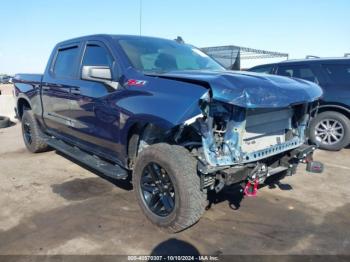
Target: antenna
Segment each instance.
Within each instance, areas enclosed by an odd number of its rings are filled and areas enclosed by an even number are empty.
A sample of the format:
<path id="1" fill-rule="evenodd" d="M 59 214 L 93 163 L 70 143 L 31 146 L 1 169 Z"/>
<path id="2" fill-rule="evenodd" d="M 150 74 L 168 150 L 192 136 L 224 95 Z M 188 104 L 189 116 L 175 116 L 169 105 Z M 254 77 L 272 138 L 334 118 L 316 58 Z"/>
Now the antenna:
<path id="1" fill-rule="evenodd" d="M 142 0 L 140 0 L 140 4 L 139 17 L 139 34 L 141 37 L 142 33 Z"/>
<path id="2" fill-rule="evenodd" d="M 179 43 L 182 44 L 184 44 L 185 43 L 182 37 L 181 36 L 177 36 L 176 40 L 175 38 L 174 40 Z"/>

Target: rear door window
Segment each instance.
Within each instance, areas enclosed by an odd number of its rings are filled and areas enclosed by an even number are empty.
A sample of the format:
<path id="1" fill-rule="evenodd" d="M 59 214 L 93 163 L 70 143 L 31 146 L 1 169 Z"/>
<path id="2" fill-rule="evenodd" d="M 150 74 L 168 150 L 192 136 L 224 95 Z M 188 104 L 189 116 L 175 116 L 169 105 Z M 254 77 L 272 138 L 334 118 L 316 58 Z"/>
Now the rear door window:
<path id="1" fill-rule="evenodd" d="M 326 72 L 332 82 L 336 84 L 350 84 L 350 64 L 323 64 L 322 66 L 323 68 Z"/>
<path id="2" fill-rule="evenodd" d="M 319 81 L 317 77 L 313 71 L 310 67 L 305 65 L 300 65 L 302 66 L 280 66 L 278 69 L 277 74 L 283 76 L 299 78 L 309 81 L 317 83 L 319 83 Z"/>
<path id="3" fill-rule="evenodd" d="M 72 47 L 61 49 L 59 49 L 56 57 L 53 69 L 53 71 L 56 77 L 61 78 L 70 78 L 74 77 L 77 63 L 77 59 L 79 55 L 79 50 L 78 46 L 74 46 Z"/>

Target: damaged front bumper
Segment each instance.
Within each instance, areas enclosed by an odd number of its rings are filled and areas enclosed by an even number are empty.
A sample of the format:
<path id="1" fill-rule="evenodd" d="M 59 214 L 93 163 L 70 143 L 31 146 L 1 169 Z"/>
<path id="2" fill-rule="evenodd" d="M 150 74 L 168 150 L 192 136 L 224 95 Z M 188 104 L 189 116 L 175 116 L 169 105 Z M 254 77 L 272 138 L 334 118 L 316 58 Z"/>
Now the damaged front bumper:
<path id="1" fill-rule="evenodd" d="M 205 174 L 201 176 L 201 189 L 209 188 L 217 192 L 221 191 L 224 187 L 243 182 L 245 182 L 244 190 L 244 194 L 250 196 L 255 196 L 257 188 L 259 184 L 268 184 L 274 181 L 277 181 L 286 176 L 290 176 L 295 174 L 299 163 L 307 164 L 306 171 L 314 173 L 323 173 L 323 164 L 319 162 L 313 161 L 313 153 L 317 148 L 315 145 L 303 145 L 277 157 L 271 161 L 263 162 L 257 162 L 253 164 L 238 165 L 230 167 L 217 171 L 214 176 Z M 268 179 L 273 178 L 272 181 Z"/>
<path id="2" fill-rule="evenodd" d="M 282 177 L 295 174 L 299 163 L 307 163 L 308 171 L 315 172 L 322 172 L 323 168 L 321 163 L 313 162 L 312 156 L 317 147 L 313 145 L 305 145 L 310 113 L 317 104 L 309 103 L 294 105 L 287 108 L 259 109 L 249 109 L 226 104 L 219 102 L 209 102 L 202 106 L 202 115 L 189 120 L 186 124 L 190 125 L 195 123 L 201 135 L 202 144 L 198 156 L 198 169 L 201 174 L 201 189 L 209 188 L 218 192 L 225 186 L 239 183 L 245 181 L 254 188 L 259 184 L 263 184 L 270 177 L 277 175 Z"/>

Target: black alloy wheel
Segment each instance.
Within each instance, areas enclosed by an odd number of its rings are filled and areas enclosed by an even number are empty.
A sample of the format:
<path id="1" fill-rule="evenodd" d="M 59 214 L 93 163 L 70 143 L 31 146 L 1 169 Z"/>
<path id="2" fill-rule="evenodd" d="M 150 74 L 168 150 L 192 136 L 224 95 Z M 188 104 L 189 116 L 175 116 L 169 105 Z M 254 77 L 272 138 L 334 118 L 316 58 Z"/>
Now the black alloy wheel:
<path id="1" fill-rule="evenodd" d="M 201 188 L 200 177 L 197 170 L 197 160 L 187 149 L 177 145 L 172 145 L 165 143 L 158 143 L 146 147 L 137 155 L 132 175 L 137 199 L 142 211 L 149 220 L 154 224 L 170 232 L 179 232 L 195 224 L 200 218 L 204 212 L 207 205 L 207 194 Z"/>
<path id="2" fill-rule="evenodd" d="M 166 170 L 156 163 L 152 162 L 143 168 L 142 176 L 140 180 L 140 184 L 142 196 L 149 209 L 155 214 L 159 216 L 164 217 L 169 215 L 173 212 L 175 205 L 175 192 L 173 184 Z"/>

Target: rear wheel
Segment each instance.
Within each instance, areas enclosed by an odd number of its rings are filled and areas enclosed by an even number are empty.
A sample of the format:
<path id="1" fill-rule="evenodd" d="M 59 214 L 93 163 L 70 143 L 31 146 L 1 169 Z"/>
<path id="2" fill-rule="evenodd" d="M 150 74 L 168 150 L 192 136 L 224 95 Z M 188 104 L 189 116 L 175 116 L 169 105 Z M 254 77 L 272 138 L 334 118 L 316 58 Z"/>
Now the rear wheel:
<path id="1" fill-rule="evenodd" d="M 183 230 L 197 222 L 205 211 L 207 200 L 206 194 L 200 190 L 200 179 L 197 173 L 197 161 L 185 148 L 178 146 L 162 143 L 149 146 L 142 151 L 137 158 L 133 174 L 134 186 L 137 196 L 138 201 L 146 217 L 153 223 L 160 227 L 165 228 L 173 232 L 177 232 Z"/>
<path id="2" fill-rule="evenodd" d="M 334 151 L 342 149 L 350 143 L 350 120 L 344 115 L 340 113 L 332 111 L 327 111 L 319 114 L 311 121 L 310 130 L 310 138 L 313 143 L 317 144 L 320 148 Z"/>
<path id="3" fill-rule="evenodd" d="M 27 110 L 23 112 L 22 121 L 22 133 L 24 142 L 28 150 L 33 153 L 37 153 L 46 151 L 50 148 L 49 147 L 44 139 L 40 130 L 40 128 L 31 110 Z"/>

